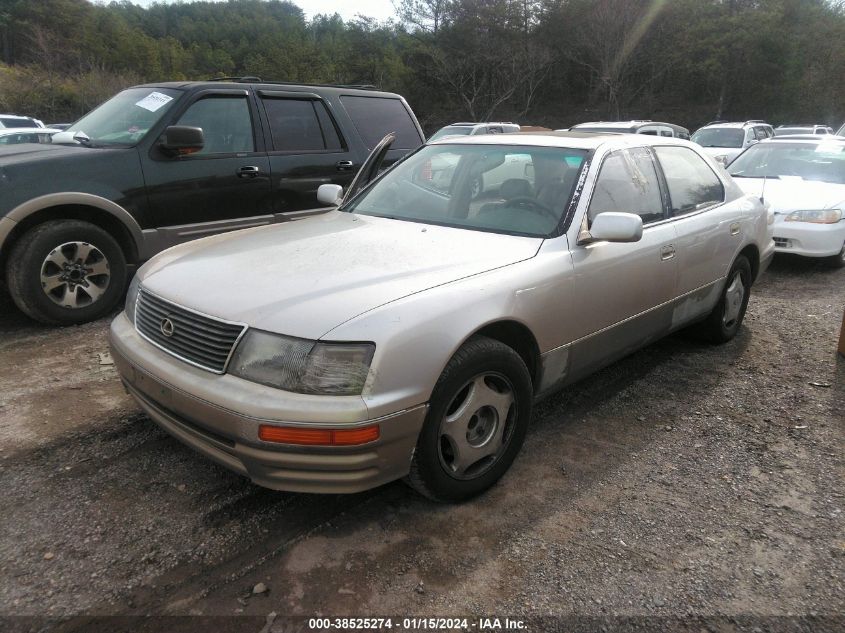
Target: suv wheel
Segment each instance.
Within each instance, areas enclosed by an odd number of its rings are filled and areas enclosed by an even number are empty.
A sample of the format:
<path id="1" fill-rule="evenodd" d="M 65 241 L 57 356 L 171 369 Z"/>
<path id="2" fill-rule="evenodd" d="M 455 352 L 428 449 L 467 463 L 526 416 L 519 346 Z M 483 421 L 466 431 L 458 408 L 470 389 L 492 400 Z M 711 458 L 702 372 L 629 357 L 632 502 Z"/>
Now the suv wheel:
<path id="1" fill-rule="evenodd" d="M 50 324 L 79 324 L 104 316 L 112 310 L 122 295 L 126 280 L 126 263 L 122 250 L 113 237 L 98 227 L 87 222 L 74 220 L 61 220 L 44 223 L 31 229 L 12 247 L 7 264 L 7 281 L 12 298 L 20 309 L 33 319 Z"/>
<path id="2" fill-rule="evenodd" d="M 494 484 L 508 469 L 521 448 L 531 416 L 533 397 L 532 383 L 529 372 L 521 358 L 513 349 L 497 341 L 483 337 L 477 337 L 467 342 L 450 360 L 434 388 L 428 413 L 412 461 L 407 482 L 419 492 L 433 500 L 451 502 L 464 500 L 480 493 Z"/>

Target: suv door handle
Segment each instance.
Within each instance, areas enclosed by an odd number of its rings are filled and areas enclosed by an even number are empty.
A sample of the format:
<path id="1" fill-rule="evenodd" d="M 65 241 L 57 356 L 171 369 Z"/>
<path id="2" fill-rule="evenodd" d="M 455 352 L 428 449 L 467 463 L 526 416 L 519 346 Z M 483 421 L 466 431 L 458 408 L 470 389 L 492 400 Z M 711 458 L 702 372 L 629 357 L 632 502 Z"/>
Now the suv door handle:
<path id="1" fill-rule="evenodd" d="M 238 169 L 236 173 L 239 178 L 252 178 L 256 177 L 260 174 L 260 170 L 258 166 L 243 166 Z"/>
<path id="2" fill-rule="evenodd" d="M 350 160 L 342 160 L 336 163 L 336 167 L 338 171 L 346 171 L 352 169 L 354 163 Z"/>
<path id="3" fill-rule="evenodd" d="M 665 261 L 671 259 L 675 256 L 676 252 L 673 245 L 667 245 L 662 247 L 660 252 L 661 256 L 661 260 Z"/>
<path id="4" fill-rule="evenodd" d="M 735 222 L 730 225 L 730 234 L 733 235 L 737 235 L 740 231 L 741 226 L 739 222 Z"/>

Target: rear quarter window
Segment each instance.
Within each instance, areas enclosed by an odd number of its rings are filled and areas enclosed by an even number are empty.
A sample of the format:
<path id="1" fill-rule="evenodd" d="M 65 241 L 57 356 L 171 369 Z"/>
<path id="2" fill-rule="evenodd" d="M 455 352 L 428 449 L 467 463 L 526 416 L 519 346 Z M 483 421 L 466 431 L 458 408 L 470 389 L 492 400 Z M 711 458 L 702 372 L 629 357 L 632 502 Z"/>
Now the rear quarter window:
<path id="1" fill-rule="evenodd" d="M 374 148 L 383 137 L 391 132 L 396 133 L 396 138 L 391 149 L 414 149 L 421 145 L 423 141 L 410 113 L 406 108 L 401 100 L 392 98 L 344 95 L 340 97 L 341 101 L 368 149 Z"/>

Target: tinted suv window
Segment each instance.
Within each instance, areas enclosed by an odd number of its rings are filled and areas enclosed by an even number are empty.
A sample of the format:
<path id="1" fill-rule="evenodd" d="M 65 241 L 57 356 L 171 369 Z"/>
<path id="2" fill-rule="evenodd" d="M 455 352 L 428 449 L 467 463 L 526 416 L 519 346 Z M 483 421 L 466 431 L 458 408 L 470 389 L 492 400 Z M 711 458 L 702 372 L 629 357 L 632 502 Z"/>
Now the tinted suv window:
<path id="1" fill-rule="evenodd" d="M 654 164 L 646 148 L 633 148 L 613 152 L 603 162 L 595 187 L 590 204 L 588 215 L 590 222 L 600 213 L 612 211 L 639 214 L 645 223 L 664 219 L 663 203 Z"/>
<path id="2" fill-rule="evenodd" d="M 323 103 L 319 101 L 295 99 L 264 99 L 263 101 L 271 132 L 273 149 L 279 151 L 340 150 L 341 144 L 336 129 Z"/>
<path id="3" fill-rule="evenodd" d="M 246 97 L 230 97 L 211 97 L 202 99 L 191 105 L 178 121 L 178 125 L 199 127 L 203 129 L 204 139 L 204 146 L 202 150 L 193 155 L 203 155 L 223 153 L 237 153 L 254 151 L 253 131 L 248 103 Z"/>
<path id="4" fill-rule="evenodd" d="M 722 183 L 713 171 L 699 155 L 686 147 L 657 147 L 655 150 L 666 178 L 671 204 L 671 214 L 675 216 L 701 209 L 714 204 L 721 203 L 724 199 L 724 189 Z"/>
<path id="5" fill-rule="evenodd" d="M 412 149 L 418 147 L 422 142 L 418 131 L 409 113 L 400 100 L 396 99 L 373 97 L 351 96 L 341 96 L 341 101 L 349 114 L 368 149 L 372 149 L 388 133 L 395 132 L 397 136 L 391 149 Z"/>

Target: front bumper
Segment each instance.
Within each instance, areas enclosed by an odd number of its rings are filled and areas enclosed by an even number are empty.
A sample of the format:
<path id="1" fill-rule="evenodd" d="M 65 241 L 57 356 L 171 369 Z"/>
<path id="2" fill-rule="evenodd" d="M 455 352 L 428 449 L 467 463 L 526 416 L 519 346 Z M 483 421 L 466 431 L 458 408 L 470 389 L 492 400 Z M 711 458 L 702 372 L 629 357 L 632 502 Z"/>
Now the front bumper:
<path id="1" fill-rule="evenodd" d="M 845 244 L 845 219 L 833 224 L 816 224 L 804 222 L 776 222 L 774 229 L 775 250 L 779 253 L 792 253 L 798 255 L 810 257 L 825 257 L 838 255 Z"/>
<path id="2" fill-rule="evenodd" d="M 160 351 L 139 336 L 125 314 L 121 313 L 112 323 L 110 337 L 112 356 L 124 386 L 150 418 L 174 437 L 221 465 L 250 478 L 255 484 L 278 490 L 315 493 L 350 493 L 365 490 L 405 476 L 409 470 L 411 457 L 427 411 L 425 404 L 374 419 L 365 419 L 366 408 L 360 398 L 302 396 L 269 388 L 228 375 L 216 375 L 190 366 Z M 352 428 L 379 424 L 380 436 L 377 441 L 357 446 L 300 446 L 276 444 L 258 439 L 259 424 L 267 424 L 313 428 Z"/>

